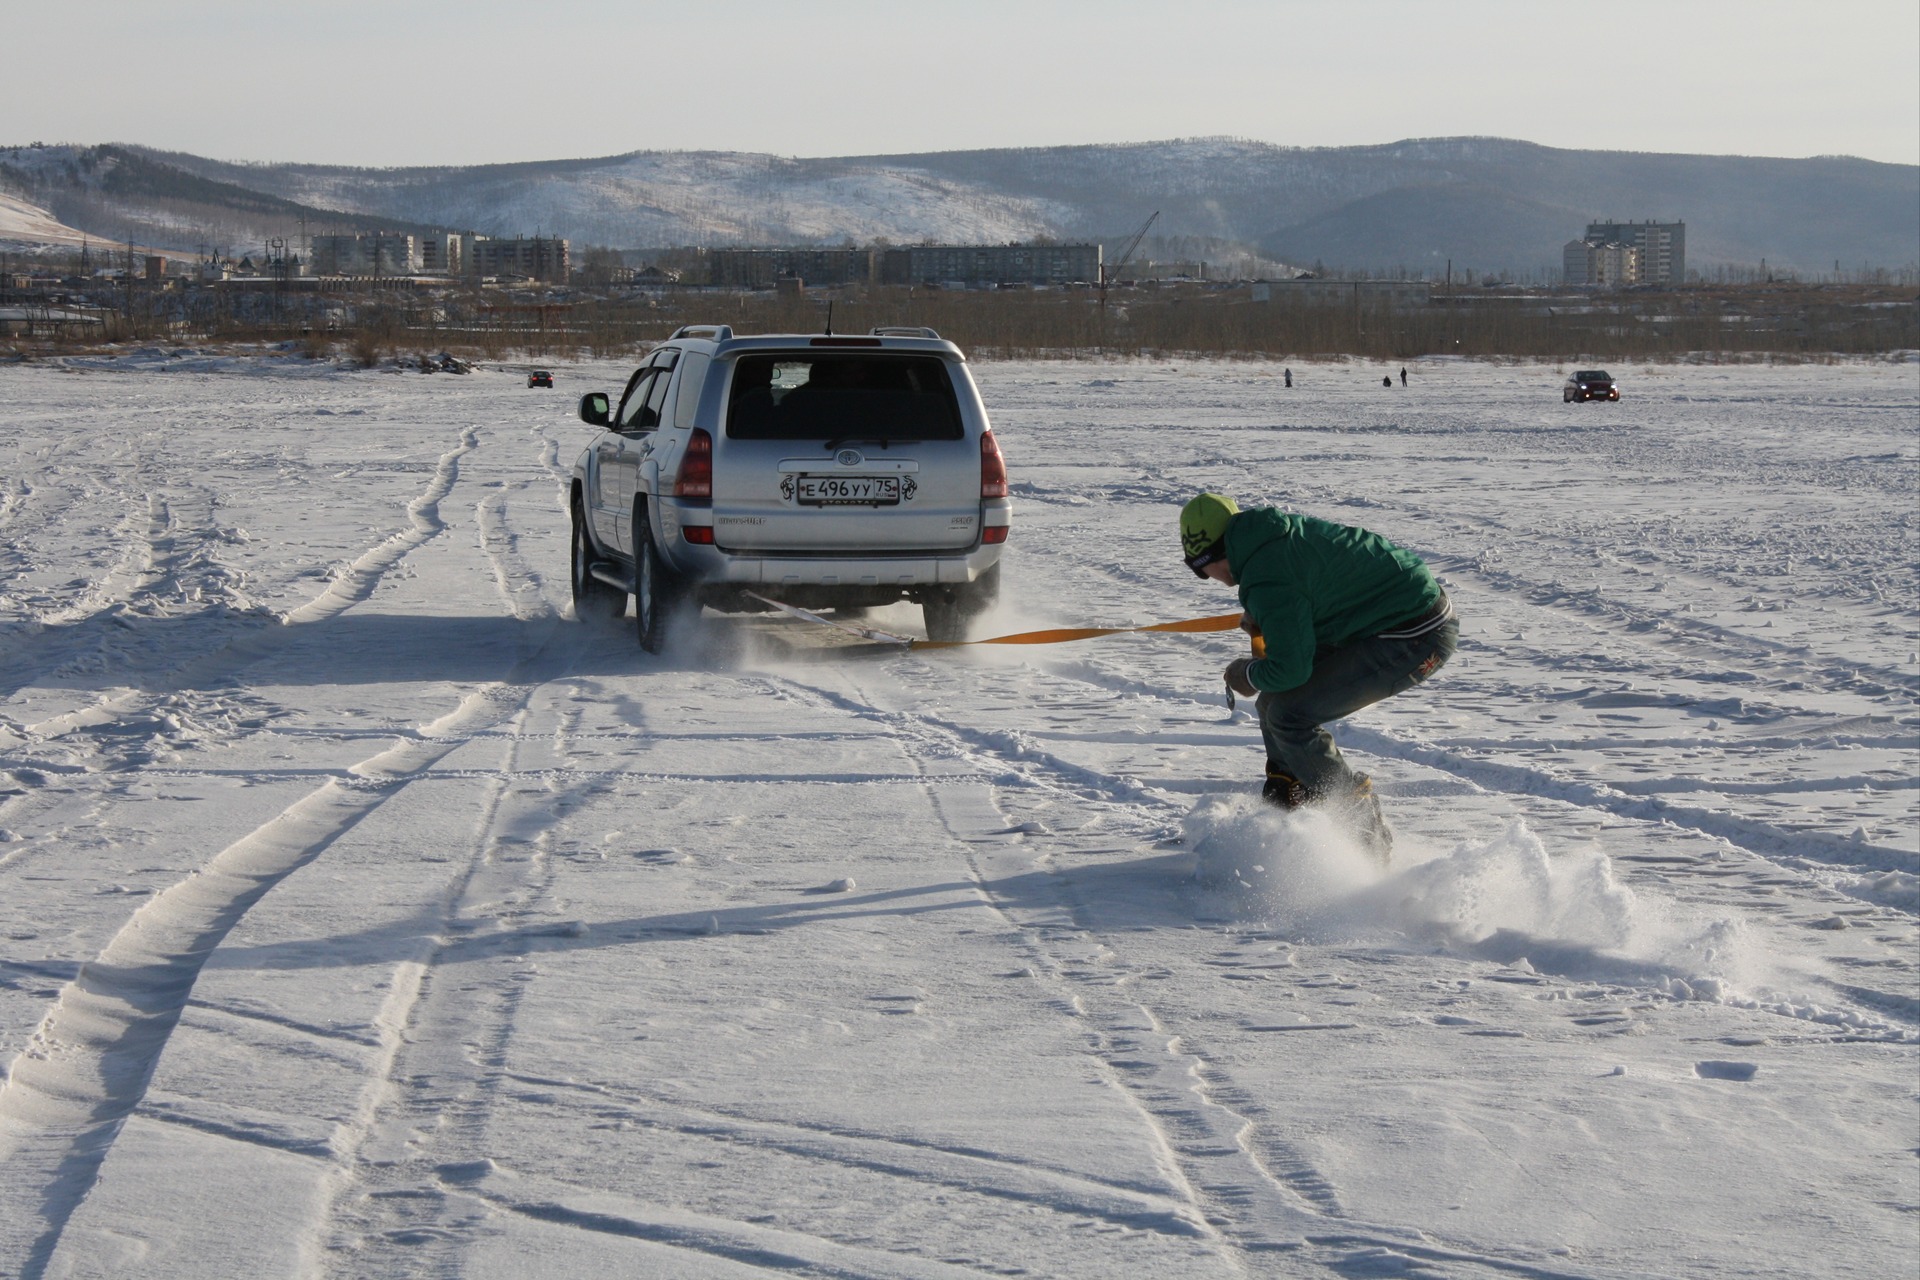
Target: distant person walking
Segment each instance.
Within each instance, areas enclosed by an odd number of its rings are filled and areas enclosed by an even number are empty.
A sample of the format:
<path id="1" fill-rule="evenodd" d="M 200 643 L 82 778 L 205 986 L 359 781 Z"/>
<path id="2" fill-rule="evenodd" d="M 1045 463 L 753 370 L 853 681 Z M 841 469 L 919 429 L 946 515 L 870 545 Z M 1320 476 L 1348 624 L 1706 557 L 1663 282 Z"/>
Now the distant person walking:
<path id="1" fill-rule="evenodd" d="M 1408 374 L 1406 368 L 1402 366 L 1399 376 L 1402 387 L 1408 386 Z"/>
<path id="2" fill-rule="evenodd" d="M 1459 628 L 1447 596 L 1422 559 L 1369 530 L 1269 508 L 1240 511 L 1232 498 L 1204 492 L 1185 504 L 1179 520 L 1185 564 L 1196 574 L 1239 589 L 1243 629 L 1264 642 L 1264 656 L 1234 660 L 1225 670 L 1225 682 L 1239 695 L 1255 698 L 1267 756 L 1263 799 L 1284 810 L 1321 802 L 1384 863 L 1393 840 L 1367 776 L 1354 772 L 1323 725 L 1422 683 L 1455 653 Z"/>
<path id="3" fill-rule="evenodd" d="M 1284 379 L 1286 388 L 1291 389 L 1293 385 L 1293 378 L 1290 366 L 1284 369 Z"/>

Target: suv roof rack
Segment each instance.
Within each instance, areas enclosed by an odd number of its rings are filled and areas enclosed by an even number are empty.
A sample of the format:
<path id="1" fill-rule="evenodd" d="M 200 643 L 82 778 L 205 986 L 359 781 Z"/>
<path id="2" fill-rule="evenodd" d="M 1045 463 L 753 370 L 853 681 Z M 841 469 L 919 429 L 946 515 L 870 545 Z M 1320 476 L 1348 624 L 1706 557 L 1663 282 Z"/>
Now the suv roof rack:
<path id="1" fill-rule="evenodd" d="M 870 330 L 871 336 L 882 337 L 903 337 L 939 340 L 940 336 L 933 328 L 920 326 L 877 326 Z"/>
<path id="2" fill-rule="evenodd" d="M 720 343 L 729 340 L 734 336 L 730 325 L 698 324 L 681 326 L 670 336 L 669 341 L 686 337 L 706 337 Z"/>

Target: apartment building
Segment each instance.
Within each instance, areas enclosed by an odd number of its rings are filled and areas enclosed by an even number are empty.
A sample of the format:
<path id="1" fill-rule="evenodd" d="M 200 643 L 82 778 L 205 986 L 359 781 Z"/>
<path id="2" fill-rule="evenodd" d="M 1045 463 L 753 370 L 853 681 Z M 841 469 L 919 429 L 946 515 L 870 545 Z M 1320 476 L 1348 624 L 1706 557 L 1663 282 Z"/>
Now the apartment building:
<path id="1" fill-rule="evenodd" d="M 1638 256 L 1638 282 L 1660 285 L 1677 285 L 1685 282 L 1685 222 L 1663 223 L 1647 220 L 1639 222 L 1596 222 L 1588 224 L 1583 240 L 1595 244 L 1618 244 L 1635 250 Z"/>

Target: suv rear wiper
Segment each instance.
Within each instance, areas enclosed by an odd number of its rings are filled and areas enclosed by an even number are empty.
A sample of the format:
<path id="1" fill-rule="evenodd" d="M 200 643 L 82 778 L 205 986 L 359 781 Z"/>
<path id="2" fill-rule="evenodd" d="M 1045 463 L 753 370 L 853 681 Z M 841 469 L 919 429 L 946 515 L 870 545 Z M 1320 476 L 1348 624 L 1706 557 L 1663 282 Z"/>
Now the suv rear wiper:
<path id="1" fill-rule="evenodd" d="M 890 447 L 890 439 L 882 437 L 852 437 L 826 441 L 824 448 L 830 451 L 835 451 L 847 444 L 858 443 L 872 444 L 877 442 L 884 451 Z"/>

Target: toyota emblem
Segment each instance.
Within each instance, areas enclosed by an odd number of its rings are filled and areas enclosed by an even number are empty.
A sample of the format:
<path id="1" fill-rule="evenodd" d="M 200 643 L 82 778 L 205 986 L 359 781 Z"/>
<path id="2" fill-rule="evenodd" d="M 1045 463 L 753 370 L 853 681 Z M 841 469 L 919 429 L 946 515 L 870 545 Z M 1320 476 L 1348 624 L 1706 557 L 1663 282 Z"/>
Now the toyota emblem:
<path id="1" fill-rule="evenodd" d="M 836 455 L 836 460 L 840 465 L 850 467 L 858 465 L 864 460 L 863 455 L 856 449 L 842 449 Z"/>

